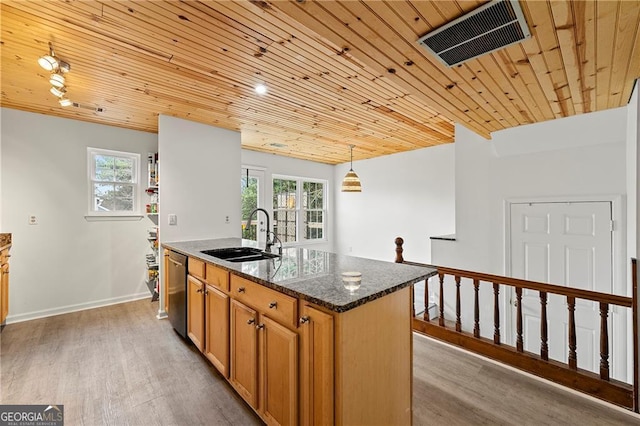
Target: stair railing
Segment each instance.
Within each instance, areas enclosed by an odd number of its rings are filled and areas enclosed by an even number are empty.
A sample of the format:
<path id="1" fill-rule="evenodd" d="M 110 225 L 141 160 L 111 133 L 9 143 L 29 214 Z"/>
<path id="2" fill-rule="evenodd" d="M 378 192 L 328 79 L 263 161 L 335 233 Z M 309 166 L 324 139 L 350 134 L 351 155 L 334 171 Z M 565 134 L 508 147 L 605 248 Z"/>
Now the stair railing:
<path id="1" fill-rule="evenodd" d="M 636 259 L 632 259 L 632 297 L 627 297 L 483 273 L 430 265 L 438 270 L 439 290 L 438 316 L 437 321 L 430 320 L 429 305 L 429 282 L 425 281 L 424 303 L 425 309 L 423 316 L 416 316 L 414 307 L 413 330 L 507 364 L 571 388 L 638 412 L 638 335 L 637 272 Z M 609 328 L 607 319 L 614 306 L 631 310 L 633 321 L 633 385 L 612 378 L 610 373 Z M 600 351 L 599 374 L 578 367 L 578 353 L 575 316 L 576 300 L 585 300 L 597 303 L 600 320 Z M 550 320 L 547 310 L 548 297 L 552 293 L 566 299 L 568 326 L 568 362 L 564 363 L 549 358 L 548 333 Z M 539 293 L 540 303 L 540 354 L 535 354 L 524 350 L 522 297 L 524 289 Z M 513 287 L 516 297 L 515 346 L 505 344 L 500 321 L 500 292 L 502 287 Z M 480 304 L 480 285 L 489 285 L 493 296 L 493 339 L 481 337 Z M 470 332 L 463 330 L 462 318 L 467 314 L 462 312 L 461 287 L 471 283 L 473 288 L 473 328 Z M 445 315 L 445 279 L 448 275 L 452 277 L 455 288 L 455 315 L 448 320 Z M 397 237 L 396 242 L 396 262 L 418 265 L 425 264 L 405 261 L 403 257 L 403 238 Z"/>

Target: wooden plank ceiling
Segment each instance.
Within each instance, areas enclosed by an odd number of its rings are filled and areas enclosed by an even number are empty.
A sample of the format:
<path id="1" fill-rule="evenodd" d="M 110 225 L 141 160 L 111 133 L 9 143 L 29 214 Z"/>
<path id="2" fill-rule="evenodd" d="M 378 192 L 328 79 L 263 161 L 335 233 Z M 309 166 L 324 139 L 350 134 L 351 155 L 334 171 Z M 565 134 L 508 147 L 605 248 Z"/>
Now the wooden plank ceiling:
<path id="1" fill-rule="evenodd" d="M 482 5 L 486 1 L 304 1 L 1 1 L 2 106 L 156 133 L 159 113 L 241 131 L 243 148 L 333 164 L 349 161 L 349 145 L 354 144 L 354 159 L 362 159 L 452 142 L 454 121 L 486 137 L 499 129 L 627 105 L 635 78 L 640 77 L 640 1 L 521 1 L 533 38 L 448 69 L 416 44 L 418 37 Z M 49 91 L 48 74 L 37 65 L 37 58 L 48 52 L 48 43 L 52 41 L 56 55 L 72 65 L 67 77 L 68 97 L 80 107 L 61 107 Z M 268 85 L 268 93 L 260 97 L 253 89 L 258 82 Z"/>

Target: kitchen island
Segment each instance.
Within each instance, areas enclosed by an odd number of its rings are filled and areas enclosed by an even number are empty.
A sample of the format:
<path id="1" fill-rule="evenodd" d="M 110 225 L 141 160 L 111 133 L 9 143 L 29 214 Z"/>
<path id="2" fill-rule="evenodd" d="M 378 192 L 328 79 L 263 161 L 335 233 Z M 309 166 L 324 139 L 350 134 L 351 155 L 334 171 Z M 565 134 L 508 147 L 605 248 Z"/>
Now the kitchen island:
<path id="1" fill-rule="evenodd" d="M 411 332 L 412 300 L 411 285 L 435 274 L 435 269 L 339 255 L 306 248 L 286 248 L 281 257 L 255 261 L 233 262 L 206 255 L 202 251 L 238 247 L 255 247 L 255 243 L 237 238 L 163 243 L 167 260 L 169 250 L 187 255 L 187 334 L 192 341 L 267 424 L 412 424 L 412 339 Z"/>

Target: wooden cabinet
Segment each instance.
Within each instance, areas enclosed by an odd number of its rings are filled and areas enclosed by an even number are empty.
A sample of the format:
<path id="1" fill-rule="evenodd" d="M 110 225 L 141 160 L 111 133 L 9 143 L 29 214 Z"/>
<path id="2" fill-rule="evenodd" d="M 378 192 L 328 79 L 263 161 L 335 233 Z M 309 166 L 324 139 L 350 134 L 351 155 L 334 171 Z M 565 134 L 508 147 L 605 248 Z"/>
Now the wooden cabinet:
<path id="1" fill-rule="evenodd" d="M 164 310 L 167 314 L 169 311 L 169 290 L 168 292 L 169 284 L 169 273 L 168 275 L 169 267 L 169 250 L 165 249 L 163 252 L 163 268 L 164 274 L 163 272 L 162 290 L 164 297 Z"/>
<path id="2" fill-rule="evenodd" d="M 204 308 L 204 284 L 196 278 L 188 274 L 187 281 L 187 334 L 196 347 L 202 352 L 204 348 L 204 329 L 205 325 Z"/>
<path id="3" fill-rule="evenodd" d="M 9 257 L 10 257 L 8 247 L 0 252 L 0 323 L 4 324 L 8 314 L 9 306 Z"/>
<path id="4" fill-rule="evenodd" d="M 247 403 L 255 409 L 269 425 L 285 425 L 296 424 L 298 420 L 298 334 L 241 302 L 231 299 L 231 367 L 230 382 Z"/>
<path id="5" fill-rule="evenodd" d="M 208 283 L 205 288 L 205 347 L 204 354 L 225 378 L 229 378 L 229 296 L 210 285 Z"/>
<path id="6" fill-rule="evenodd" d="M 310 425 L 325 425 L 334 424 L 334 320 L 332 315 L 324 312 L 305 303 L 301 305 L 300 314 L 300 415 L 300 424 L 305 426 Z"/>
<path id="7" fill-rule="evenodd" d="M 261 315 L 257 326 L 259 345 L 259 382 L 260 388 L 259 411 L 268 425 L 287 425 L 298 424 L 298 335 L 292 331 L 265 316 Z"/>
<path id="8" fill-rule="evenodd" d="M 256 410 L 258 406 L 258 357 L 257 334 L 256 324 L 257 320 L 257 312 L 241 303 L 235 300 L 231 300 L 230 314 L 231 356 L 230 382 L 247 403 Z"/>
<path id="9" fill-rule="evenodd" d="M 328 425 L 379 424 L 410 425 L 412 420 L 411 392 L 412 380 L 411 288 L 405 288 L 342 313 L 334 312 L 251 281 L 215 265 L 189 257 L 187 329 L 192 341 L 231 384 L 238 393 L 268 425 Z"/>

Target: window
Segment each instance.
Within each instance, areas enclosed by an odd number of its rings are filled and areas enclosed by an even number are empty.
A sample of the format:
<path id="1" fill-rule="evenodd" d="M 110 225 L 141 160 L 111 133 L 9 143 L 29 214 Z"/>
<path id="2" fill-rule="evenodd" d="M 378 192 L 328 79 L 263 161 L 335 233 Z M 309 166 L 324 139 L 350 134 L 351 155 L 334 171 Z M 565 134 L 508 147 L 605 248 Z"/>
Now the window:
<path id="1" fill-rule="evenodd" d="M 326 213 L 326 182 L 309 180 L 303 178 L 273 177 L 273 200 L 274 232 L 283 243 L 287 243 L 326 239 L 325 231 Z"/>
<path id="2" fill-rule="evenodd" d="M 138 184 L 138 174 L 140 159 L 140 154 L 105 150 L 93 148 L 88 148 L 89 195 L 89 215 L 125 215 L 136 214 L 138 207 L 138 195 L 139 191 Z"/>

